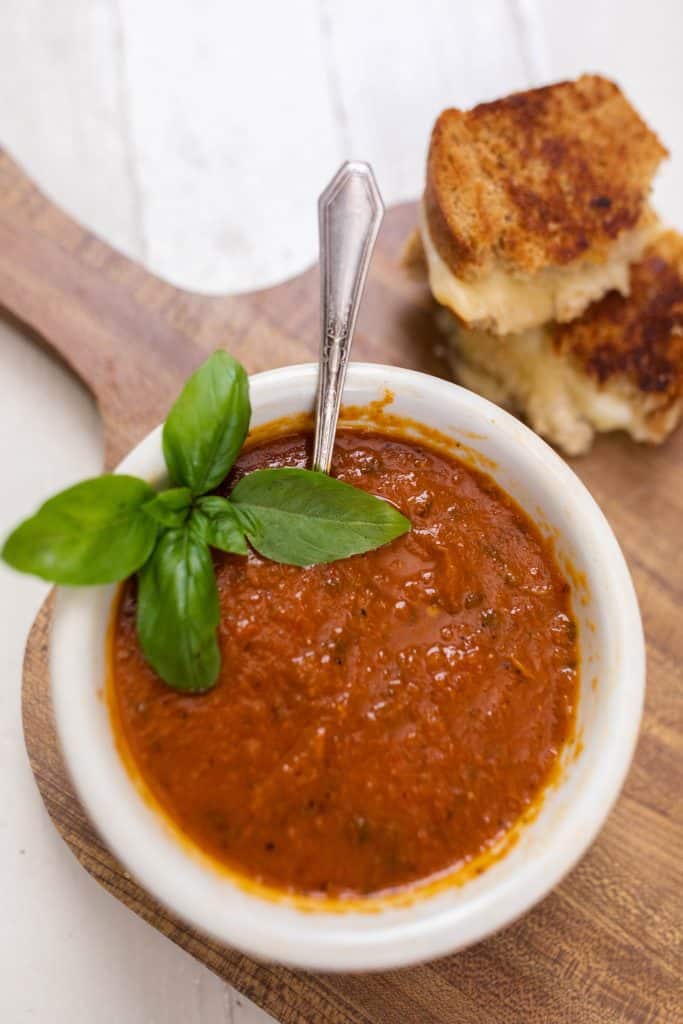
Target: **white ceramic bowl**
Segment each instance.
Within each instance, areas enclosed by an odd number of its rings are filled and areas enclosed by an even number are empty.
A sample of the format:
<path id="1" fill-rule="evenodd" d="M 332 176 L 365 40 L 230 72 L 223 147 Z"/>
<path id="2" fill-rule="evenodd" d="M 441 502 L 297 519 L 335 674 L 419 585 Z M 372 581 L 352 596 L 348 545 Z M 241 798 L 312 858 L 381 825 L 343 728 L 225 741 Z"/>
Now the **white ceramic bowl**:
<path id="1" fill-rule="evenodd" d="M 515 846 L 479 877 L 414 901 L 412 905 L 371 912 L 312 911 L 255 896 L 209 867 L 175 839 L 163 820 L 148 807 L 131 781 L 115 749 L 107 709 L 101 695 L 105 670 L 105 636 L 114 588 L 59 590 L 50 646 L 52 693 L 58 732 L 67 765 L 85 808 L 107 845 L 147 890 L 197 929 L 256 956 L 311 969 L 364 970 L 394 967 L 440 956 L 472 944 L 512 921 L 551 891 L 591 844 L 618 794 L 631 759 L 640 720 L 644 687 L 644 648 L 641 621 L 632 583 L 617 541 L 598 506 L 568 466 L 530 430 L 491 403 L 455 385 L 408 370 L 366 363 L 350 366 L 344 397 L 347 404 L 365 405 L 381 397 L 387 387 L 395 396 L 391 411 L 416 420 L 474 447 L 496 465 L 491 474 L 543 528 L 554 531 L 559 558 L 569 558 L 577 573 L 573 598 L 582 655 L 577 746 L 566 751 L 561 781 L 549 790 L 537 818 L 523 829 Z M 313 408 L 317 368 L 306 364 L 260 374 L 251 379 L 252 426 Z M 164 477 L 160 430 L 156 429 L 118 467 L 156 483 Z"/>

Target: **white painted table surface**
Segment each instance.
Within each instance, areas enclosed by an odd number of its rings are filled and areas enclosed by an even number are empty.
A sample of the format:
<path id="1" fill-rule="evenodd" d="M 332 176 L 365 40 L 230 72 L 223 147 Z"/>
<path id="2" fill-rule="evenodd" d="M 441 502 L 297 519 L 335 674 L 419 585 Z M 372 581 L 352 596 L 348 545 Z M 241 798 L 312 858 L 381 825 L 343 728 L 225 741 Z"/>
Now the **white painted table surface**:
<path id="1" fill-rule="evenodd" d="M 433 118 L 446 105 L 464 106 L 542 82 L 597 69 L 616 78 L 677 155 L 660 176 L 655 199 L 666 216 L 683 227 L 683 61 L 683 4 L 678 0 L 469 0 L 244 0 L 3 0 L 0 12 L 0 140 L 52 198 L 101 236 L 176 284 L 216 293 L 251 289 L 289 276 L 311 263 L 316 251 L 316 196 L 344 157 L 371 160 L 387 203 L 414 196 L 420 192 L 426 143 Z M 47 587 L 0 566 L 0 1019 L 7 1024 L 228 1024 L 250 1024 L 271 1019 L 114 901 L 78 866 L 48 821 L 27 764 L 20 724 L 20 670 L 25 637 Z M 54 491 L 100 470 L 101 436 L 96 410 L 80 384 L 17 331 L 0 323 L 0 535 Z"/>

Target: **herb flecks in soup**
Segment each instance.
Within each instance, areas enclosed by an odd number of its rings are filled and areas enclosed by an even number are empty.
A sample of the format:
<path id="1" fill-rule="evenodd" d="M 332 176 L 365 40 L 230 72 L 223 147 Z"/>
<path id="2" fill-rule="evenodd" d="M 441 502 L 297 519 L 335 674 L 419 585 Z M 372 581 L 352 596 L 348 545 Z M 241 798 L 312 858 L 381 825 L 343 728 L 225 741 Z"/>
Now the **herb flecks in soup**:
<path id="1" fill-rule="evenodd" d="M 204 850 L 244 876 L 296 893 L 327 896 L 368 895 L 405 886 L 461 865 L 495 843 L 537 797 L 571 731 L 577 695 L 577 644 L 568 586 L 536 526 L 490 478 L 437 451 L 407 440 L 345 430 L 338 435 L 333 472 L 341 479 L 390 500 L 412 520 L 413 530 L 385 547 L 346 560 L 304 569 L 275 563 L 258 556 L 216 555 L 220 610 L 221 672 L 214 690 L 194 697 L 171 691 L 144 662 L 135 632 L 135 584 L 126 583 L 113 632 L 112 699 L 125 746 L 146 784 L 172 820 Z M 271 440 L 241 454 L 226 490 L 243 474 L 262 467 L 310 465 L 310 440 L 303 435 Z"/>

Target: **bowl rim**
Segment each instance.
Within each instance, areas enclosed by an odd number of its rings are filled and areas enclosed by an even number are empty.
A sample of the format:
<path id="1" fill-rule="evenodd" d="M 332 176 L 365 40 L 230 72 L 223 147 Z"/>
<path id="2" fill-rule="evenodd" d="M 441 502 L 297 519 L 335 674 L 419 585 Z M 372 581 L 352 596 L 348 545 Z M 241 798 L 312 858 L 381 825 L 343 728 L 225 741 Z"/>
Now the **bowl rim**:
<path id="1" fill-rule="evenodd" d="M 302 911 L 291 920 L 265 923 L 238 908 L 227 914 L 196 903 L 191 892 L 178 887 L 177 865 L 158 863 L 147 850 L 127 843 L 125 830 L 112 821 L 111 793 L 107 778 L 92 770 L 86 715 L 72 697 L 72 663 L 66 671 L 75 628 L 87 619 L 89 606 L 82 588 L 58 588 L 49 653 L 51 692 L 57 731 L 64 759 L 78 797 L 107 846 L 147 891 L 194 928 L 253 956 L 301 968 L 331 971 L 362 971 L 384 969 L 431 960 L 477 942 L 520 917 L 559 883 L 589 848 L 616 800 L 629 767 L 639 731 L 645 684 L 645 648 L 640 614 L 633 584 L 622 551 L 601 509 L 571 468 L 537 435 L 501 408 L 452 382 L 404 368 L 370 363 L 351 363 L 346 382 L 369 387 L 381 383 L 397 390 L 405 386 L 432 389 L 436 401 L 450 400 L 485 414 L 493 429 L 502 428 L 511 446 L 517 438 L 527 450 L 530 466 L 535 460 L 553 479 L 597 531 L 615 605 L 611 628 L 618 632 L 621 652 L 618 678 L 608 696 L 614 726 L 592 786 L 575 799 L 549 841 L 512 875 L 464 905 L 441 908 L 432 915 L 416 920 L 391 920 L 383 927 L 340 932 L 306 928 L 306 920 L 333 917 L 331 913 Z M 249 377 L 253 409 L 267 401 L 272 387 L 305 386 L 314 397 L 318 365 L 309 362 L 267 371 Z M 160 426 L 149 432 L 116 468 L 115 472 L 135 472 L 152 479 L 164 472 Z M 240 889 L 240 906 L 249 908 L 265 901 Z M 239 888 L 226 878 L 227 893 Z M 83 684 L 92 687 L 91 671 Z"/>

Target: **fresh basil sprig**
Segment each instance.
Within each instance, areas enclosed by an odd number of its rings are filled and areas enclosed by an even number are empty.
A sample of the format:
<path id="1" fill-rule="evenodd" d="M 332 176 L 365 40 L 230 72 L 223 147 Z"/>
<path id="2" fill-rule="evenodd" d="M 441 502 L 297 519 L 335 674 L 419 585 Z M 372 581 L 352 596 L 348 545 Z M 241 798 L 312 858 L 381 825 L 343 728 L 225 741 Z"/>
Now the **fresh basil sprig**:
<path id="1" fill-rule="evenodd" d="M 263 557 L 299 567 L 341 559 L 377 548 L 410 530 L 410 521 L 388 502 L 321 473 L 291 468 L 257 470 L 240 479 L 228 499 L 211 493 L 229 474 L 247 435 L 250 418 L 248 379 L 243 367 L 225 352 L 217 351 L 188 379 L 163 428 L 163 452 L 173 487 L 156 493 L 148 483 L 130 476 L 109 474 L 78 484 L 47 501 L 33 517 L 18 526 L 5 542 L 1 557 L 15 568 L 64 585 L 110 584 L 138 572 L 137 627 L 141 648 L 149 664 L 172 688 L 197 693 L 213 686 L 221 669 L 217 637 L 219 602 L 210 547 L 241 556 L 248 554 L 247 538 Z"/>
<path id="2" fill-rule="evenodd" d="M 201 691 L 211 687 L 217 678 L 220 666 L 220 656 L 215 632 L 219 621 L 219 602 L 212 560 L 208 545 L 190 529 L 170 529 L 160 539 L 151 557 L 138 574 L 137 621 L 138 638 L 145 657 L 166 682 L 177 689 Z"/>
<path id="3" fill-rule="evenodd" d="M 256 470 L 239 481 L 231 493 L 231 501 L 250 542 L 259 553 L 273 561 L 300 566 L 324 563 L 366 552 L 382 545 L 406 532 L 408 521 L 391 505 L 362 490 L 321 473 L 294 468 Z"/>
<path id="4" fill-rule="evenodd" d="M 195 533 L 209 545 L 225 552 L 246 555 L 249 551 L 243 528 L 231 502 L 221 496 L 209 495 L 198 499 L 192 511 L 191 526 Z"/>
<path id="5" fill-rule="evenodd" d="M 107 474 L 75 485 L 49 499 L 34 516 L 22 523 L 7 539 L 2 550 L 2 558 L 16 569 L 56 583 L 70 585 L 106 584 L 120 580 L 132 574 L 143 565 L 151 553 L 157 538 L 157 524 L 144 513 L 145 505 L 155 494 L 148 483 L 131 476 Z"/>
<path id="6" fill-rule="evenodd" d="M 192 506 L 192 493 L 188 487 L 178 487 L 156 493 L 144 506 L 144 512 L 162 526 L 179 528 L 184 525 L 189 518 Z"/>
<path id="7" fill-rule="evenodd" d="M 237 458 L 248 432 L 250 417 L 248 378 L 242 366 L 224 351 L 217 351 L 189 378 L 167 417 L 163 430 L 163 453 L 172 481 L 189 487 L 195 496 L 204 494 L 212 490 L 222 482 Z"/>

